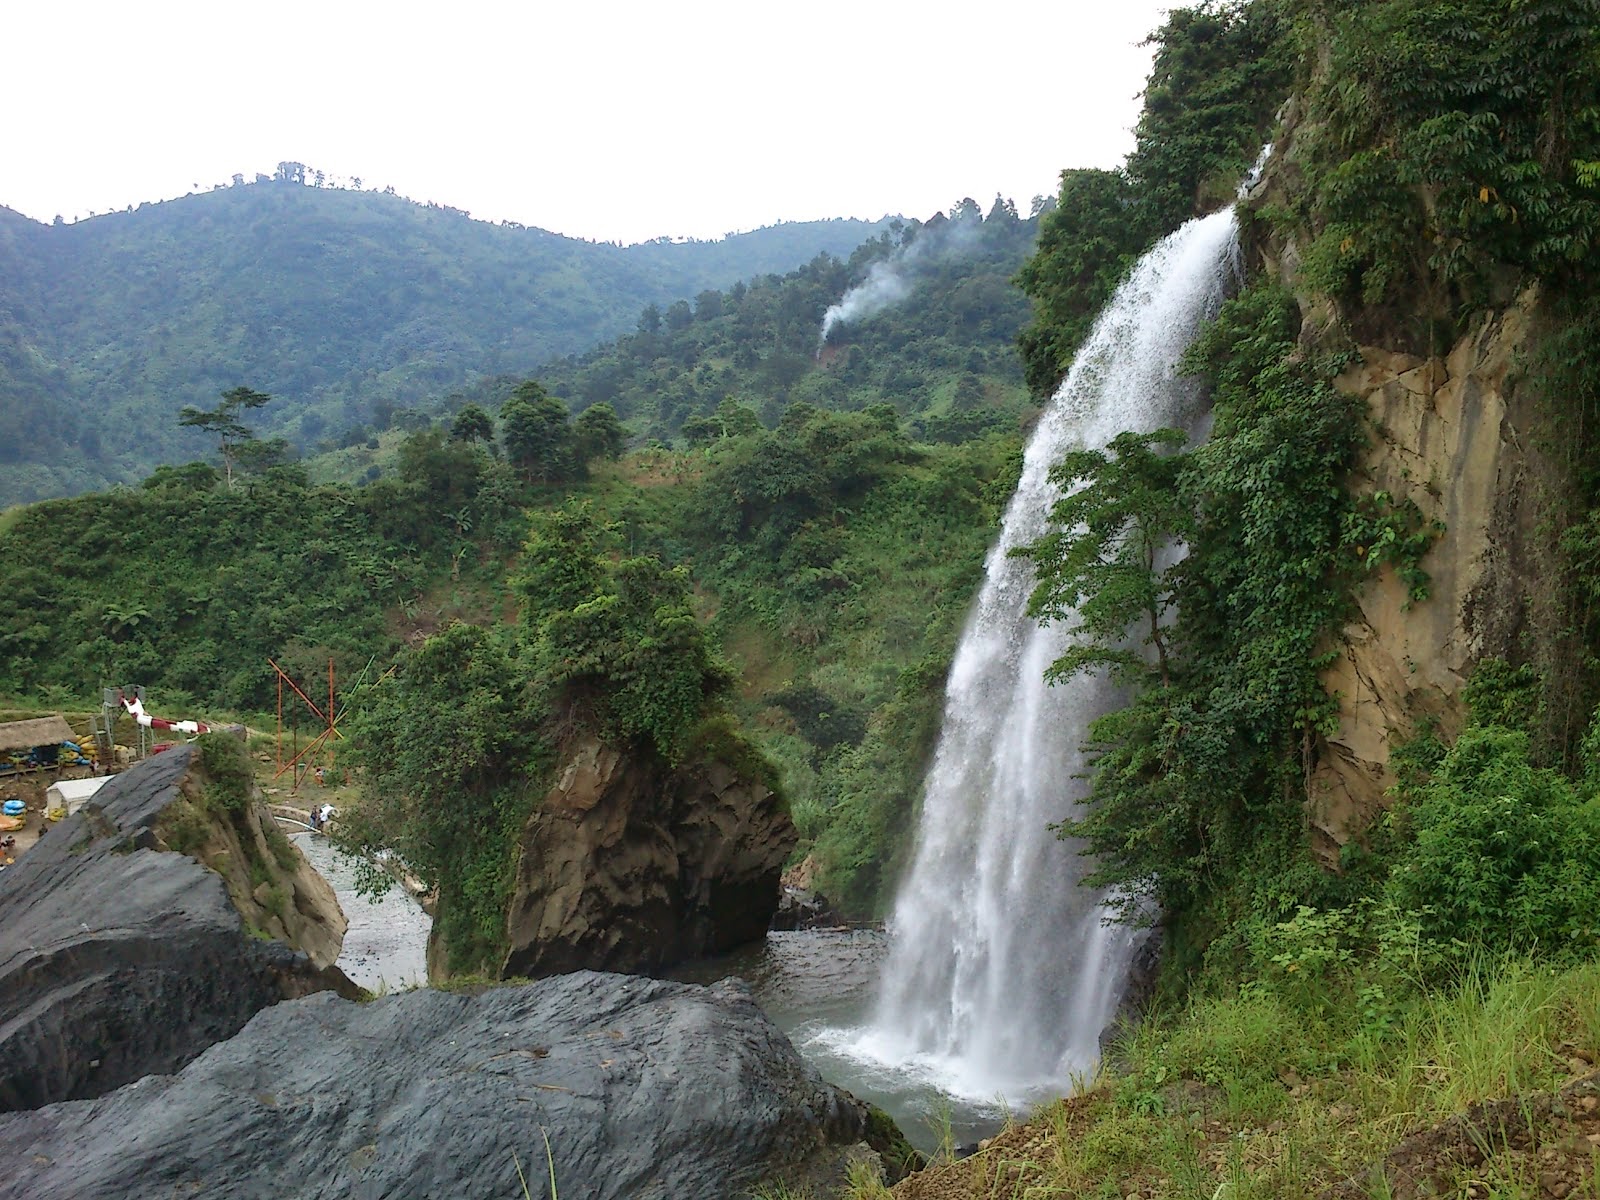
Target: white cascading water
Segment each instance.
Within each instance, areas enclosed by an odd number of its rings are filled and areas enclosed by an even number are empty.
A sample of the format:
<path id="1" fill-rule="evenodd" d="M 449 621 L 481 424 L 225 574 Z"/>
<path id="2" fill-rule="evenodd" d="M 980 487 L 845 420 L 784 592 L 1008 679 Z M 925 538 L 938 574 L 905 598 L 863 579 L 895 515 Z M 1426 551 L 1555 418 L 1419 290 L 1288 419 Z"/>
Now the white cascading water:
<path id="1" fill-rule="evenodd" d="M 1133 931 L 1104 922 L 1104 896 L 1077 885 L 1086 867 L 1076 845 L 1059 841 L 1047 826 L 1068 816 L 1084 792 L 1082 745 L 1090 722 L 1119 699 L 1115 687 L 1101 677 L 1081 675 L 1050 688 L 1043 673 L 1066 645 L 1061 626 L 1041 627 L 1025 613 L 1034 580 L 1031 564 L 1007 553 L 1041 536 L 1059 491 L 1047 474 L 1070 447 L 1104 447 L 1116 433 L 1194 424 L 1200 416 L 1194 385 L 1176 376 L 1176 363 L 1203 321 L 1215 313 L 1237 273 L 1236 224 L 1231 209 L 1189 222 L 1149 251 L 1108 304 L 1040 421 L 1026 451 L 1022 476 L 986 565 L 986 577 L 952 664 L 940 742 L 927 780 L 915 857 L 894 909 L 883 988 L 873 1025 L 855 1040 L 854 1053 L 912 1070 L 949 1094 L 976 1100 L 1026 1101 L 1094 1067 L 1100 1035 L 1119 1001 L 1135 942 Z"/>

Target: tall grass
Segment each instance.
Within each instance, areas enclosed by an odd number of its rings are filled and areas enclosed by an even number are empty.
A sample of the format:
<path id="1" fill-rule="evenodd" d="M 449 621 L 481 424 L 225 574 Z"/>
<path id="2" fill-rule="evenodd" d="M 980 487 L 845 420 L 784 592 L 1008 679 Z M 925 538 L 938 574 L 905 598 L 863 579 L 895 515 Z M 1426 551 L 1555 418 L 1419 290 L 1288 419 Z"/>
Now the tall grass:
<path id="1" fill-rule="evenodd" d="M 941 1169 L 970 1172 L 973 1196 L 1119 1198 L 1135 1193 L 1181 1200 L 1309 1200 L 1343 1179 L 1365 1178 L 1397 1142 L 1486 1100 L 1552 1090 L 1600 1055 L 1600 962 L 1560 970 L 1529 960 L 1479 957 L 1445 984 L 1417 987 L 1381 1011 L 1360 1003 L 1317 1003 L 1264 990 L 1195 1000 L 1178 1014 L 1153 1019 L 1123 1035 L 1106 1070 L 1075 1096 L 1034 1113 L 1028 1147 L 1002 1146 Z M 1479 1196 L 1513 1198 L 1540 1194 L 1491 1144 L 1477 1172 Z M 1387 1196 L 1387 1185 L 1373 1178 L 1370 1195 Z M 866 1200 L 875 1193 L 854 1189 L 850 1200 Z"/>

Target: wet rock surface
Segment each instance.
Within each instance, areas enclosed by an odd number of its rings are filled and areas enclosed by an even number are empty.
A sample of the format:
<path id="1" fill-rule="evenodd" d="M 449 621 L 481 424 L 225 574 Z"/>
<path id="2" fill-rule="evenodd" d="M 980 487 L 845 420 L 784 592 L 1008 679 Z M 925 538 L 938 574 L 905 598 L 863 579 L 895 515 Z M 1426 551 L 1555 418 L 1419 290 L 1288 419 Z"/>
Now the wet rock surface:
<path id="1" fill-rule="evenodd" d="M 785 932 L 843 927 L 847 922 L 833 907 L 829 900 L 817 892 L 785 885 L 782 889 L 777 908 L 769 926 L 770 931 Z"/>
<path id="2" fill-rule="evenodd" d="M 357 991 L 337 969 L 322 969 L 283 943 L 251 936 L 221 877 L 188 857 L 166 850 L 155 828 L 162 813 L 176 799 L 192 767 L 193 748 L 182 747 L 162 753 L 111 781 L 79 812 L 53 828 L 17 863 L 0 874 L 0 1112 L 98 1095 L 148 1074 L 177 1070 L 207 1047 L 237 1032 L 259 1010 L 278 1001 L 337 986 L 353 996 Z"/>
<path id="3" fill-rule="evenodd" d="M 0 1140 L 24 1148 L 0 1181 L 2 1196 L 148 1197 L 196 1194 L 254 1197 L 522 1196 L 518 1160 L 534 1197 L 546 1196 L 552 1162 L 559 1194 L 591 1200 L 744 1196 L 765 1179 L 824 1186 L 840 1180 L 846 1159 L 862 1156 L 872 1120 L 865 1106 L 818 1078 L 737 982 L 703 986 L 584 972 L 476 994 L 423 990 L 356 1004 L 325 994 L 265 1009 L 235 1038 L 213 1047 L 177 1075 L 149 1078 L 97 1099 L 0 1117 Z"/>

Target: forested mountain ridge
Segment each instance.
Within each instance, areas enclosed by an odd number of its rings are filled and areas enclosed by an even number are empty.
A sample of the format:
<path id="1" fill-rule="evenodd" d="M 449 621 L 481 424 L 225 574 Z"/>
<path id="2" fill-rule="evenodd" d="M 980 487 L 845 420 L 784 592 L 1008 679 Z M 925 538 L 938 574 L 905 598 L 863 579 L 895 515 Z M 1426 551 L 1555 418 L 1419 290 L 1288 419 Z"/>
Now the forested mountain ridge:
<path id="1" fill-rule="evenodd" d="M 484 375 L 525 374 L 548 358 L 580 351 L 633 326 L 640 309 L 808 261 L 820 253 L 845 255 L 888 223 L 845 220 L 784 224 L 714 242 L 655 242 L 625 247 L 580 241 L 536 229 L 472 221 L 466 213 L 383 194 L 271 181 L 229 187 L 68 224 L 46 226 L 0 207 L 0 422 L 28 433 L 0 443 L 0 503 L 65 494 L 138 478 L 160 462 L 182 461 L 204 445 L 173 429 L 183 404 L 211 405 L 219 392 L 246 383 L 278 398 L 263 418 L 264 429 L 304 448 L 368 418 L 374 405 L 403 406 L 434 398 Z"/>
<path id="2" fill-rule="evenodd" d="M 1015 427 L 1017 417 L 1031 408 L 1014 348 L 1029 308 L 1012 280 L 1035 246 L 1039 216 L 1020 217 L 1010 202 L 997 197 L 987 215 L 968 197 L 925 222 L 896 223 L 843 258 L 825 253 L 782 277 L 770 274 L 642 312 L 636 331 L 585 353 L 545 365 L 540 380 L 578 409 L 607 402 L 640 433 L 666 441 L 682 438 L 693 445 L 728 435 L 730 418 L 717 412 L 725 402 L 745 406 L 772 428 L 790 403 L 807 403 L 831 411 L 855 411 L 886 402 L 932 441 L 961 441 L 988 428 Z"/>

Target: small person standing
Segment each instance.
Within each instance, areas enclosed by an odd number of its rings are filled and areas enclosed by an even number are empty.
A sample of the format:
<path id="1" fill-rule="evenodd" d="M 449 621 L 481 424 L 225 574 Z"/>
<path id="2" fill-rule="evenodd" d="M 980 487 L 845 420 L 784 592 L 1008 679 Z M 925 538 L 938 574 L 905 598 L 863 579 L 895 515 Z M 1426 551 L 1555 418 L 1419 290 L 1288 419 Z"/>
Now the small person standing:
<path id="1" fill-rule="evenodd" d="M 318 806 L 313 806 L 309 811 L 307 823 L 311 831 L 315 832 L 319 831 L 321 826 L 320 809 Z"/>

